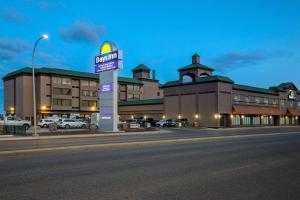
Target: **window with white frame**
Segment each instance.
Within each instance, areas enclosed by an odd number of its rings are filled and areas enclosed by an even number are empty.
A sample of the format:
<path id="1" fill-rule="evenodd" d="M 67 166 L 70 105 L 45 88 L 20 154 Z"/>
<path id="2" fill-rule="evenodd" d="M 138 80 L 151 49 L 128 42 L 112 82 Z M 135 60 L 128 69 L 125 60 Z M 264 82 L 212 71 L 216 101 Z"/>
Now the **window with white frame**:
<path id="1" fill-rule="evenodd" d="M 256 104 L 260 104 L 260 97 L 256 97 L 255 100 Z"/>
<path id="2" fill-rule="evenodd" d="M 236 95 L 238 94 L 234 95 L 234 100 L 235 102 L 239 102 L 240 100 L 240 95 Z"/>
<path id="3" fill-rule="evenodd" d="M 272 103 L 274 104 L 272 105 L 277 105 L 277 100 L 275 99 L 273 99 Z"/>
<path id="4" fill-rule="evenodd" d="M 285 100 L 283 99 L 280 100 L 280 105 L 283 106 L 285 105 Z"/>
<path id="5" fill-rule="evenodd" d="M 250 102 L 250 96 L 246 96 L 245 99 L 245 101 L 248 105 Z"/>
<path id="6" fill-rule="evenodd" d="M 269 102 L 268 98 L 264 98 L 264 104 L 268 104 Z"/>

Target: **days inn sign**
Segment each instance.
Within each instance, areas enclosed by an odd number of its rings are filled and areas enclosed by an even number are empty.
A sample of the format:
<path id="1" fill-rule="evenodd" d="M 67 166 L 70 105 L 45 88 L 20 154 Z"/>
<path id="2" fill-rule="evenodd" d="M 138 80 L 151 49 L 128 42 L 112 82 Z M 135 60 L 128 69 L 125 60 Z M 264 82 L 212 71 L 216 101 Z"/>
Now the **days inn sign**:
<path id="1" fill-rule="evenodd" d="M 95 59 L 95 72 L 97 73 L 109 70 L 113 70 L 122 68 L 121 64 L 123 63 L 118 61 L 122 60 L 122 51 L 118 50 L 115 44 L 107 41 L 103 43 L 100 50 L 100 55 L 96 56 Z"/>

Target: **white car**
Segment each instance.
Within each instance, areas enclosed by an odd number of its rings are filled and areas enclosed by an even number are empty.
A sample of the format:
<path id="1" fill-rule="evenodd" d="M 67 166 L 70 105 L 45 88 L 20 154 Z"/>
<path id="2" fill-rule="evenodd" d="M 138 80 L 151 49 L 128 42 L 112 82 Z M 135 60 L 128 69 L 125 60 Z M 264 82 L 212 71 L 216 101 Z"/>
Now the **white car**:
<path id="1" fill-rule="evenodd" d="M 87 126 L 86 122 L 74 119 L 61 119 L 58 123 L 58 127 L 61 128 L 67 128 L 65 129 L 72 128 L 87 128 Z"/>
<path id="2" fill-rule="evenodd" d="M 24 120 L 14 117 L 9 116 L 7 117 L 0 118 L 0 125 L 18 126 L 23 126 L 27 131 L 30 128 L 31 124 L 31 122 L 27 120 Z"/>
<path id="3" fill-rule="evenodd" d="M 165 127 L 167 125 L 167 121 L 165 120 L 158 120 L 160 121 L 156 122 L 155 126 L 156 124 L 156 127 Z"/>
<path id="4" fill-rule="evenodd" d="M 50 124 L 55 123 L 55 121 L 51 119 L 41 119 L 38 124 L 38 126 L 40 126 L 42 128 L 48 128 Z"/>

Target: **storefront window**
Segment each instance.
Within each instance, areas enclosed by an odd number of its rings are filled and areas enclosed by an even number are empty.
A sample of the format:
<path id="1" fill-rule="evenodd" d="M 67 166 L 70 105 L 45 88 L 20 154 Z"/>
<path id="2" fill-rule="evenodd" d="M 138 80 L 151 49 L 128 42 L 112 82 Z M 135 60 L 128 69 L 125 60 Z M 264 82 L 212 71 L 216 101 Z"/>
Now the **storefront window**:
<path id="1" fill-rule="evenodd" d="M 239 115 L 234 115 L 231 119 L 232 125 L 235 126 L 241 125 L 241 119 Z"/>
<path id="2" fill-rule="evenodd" d="M 266 116 L 261 117 L 262 120 L 262 124 L 264 125 L 268 125 L 269 123 L 269 118 Z"/>
<path id="3" fill-rule="evenodd" d="M 260 125 L 260 117 L 253 117 L 253 125 Z"/>
<path id="4" fill-rule="evenodd" d="M 243 125 L 251 125 L 251 117 L 250 116 L 247 116 L 243 117 Z"/>

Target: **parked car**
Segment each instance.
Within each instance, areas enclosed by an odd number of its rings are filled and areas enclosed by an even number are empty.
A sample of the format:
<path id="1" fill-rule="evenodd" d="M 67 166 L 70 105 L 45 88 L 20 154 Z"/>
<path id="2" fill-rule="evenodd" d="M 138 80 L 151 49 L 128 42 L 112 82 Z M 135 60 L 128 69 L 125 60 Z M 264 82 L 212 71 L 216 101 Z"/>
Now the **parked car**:
<path id="1" fill-rule="evenodd" d="M 177 124 L 176 120 L 172 119 L 168 119 L 166 122 L 166 126 L 169 127 L 176 127 Z"/>
<path id="2" fill-rule="evenodd" d="M 72 128 L 87 128 L 87 126 L 86 122 L 74 119 L 61 119 L 58 124 L 58 128 L 67 128 L 65 129 Z"/>
<path id="3" fill-rule="evenodd" d="M 48 128 L 50 124 L 55 123 L 55 121 L 51 119 L 41 119 L 38 124 L 38 126 L 40 126 L 42 128 Z"/>
<path id="4" fill-rule="evenodd" d="M 181 119 L 177 119 L 176 122 L 179 123 L 180 122 L 183 127 L 184 127 L 188 126 L 188 122 L 189 124 L 188 119 L 184 118 Z"/>
<path id="5" fill-rule="evenodd" d="M 27 120 L 23 120 L 16 117 L 11 116 L 5 117 L 7 116 L 3 116 L 0 120 L 0 125 L 4 125 L 17 126 L 23 126 L 27 131 L 30 128 L 31 124 L 31 122 Z"/>
<path id="6" fill-rule="evenodd" d="M 167 125 L 167 121 L 165 120 L 160 120 L 154 124 L 156 125 L 154 126 L 159 127 L 165 127 Z"/>

